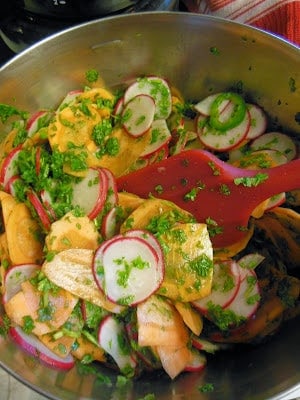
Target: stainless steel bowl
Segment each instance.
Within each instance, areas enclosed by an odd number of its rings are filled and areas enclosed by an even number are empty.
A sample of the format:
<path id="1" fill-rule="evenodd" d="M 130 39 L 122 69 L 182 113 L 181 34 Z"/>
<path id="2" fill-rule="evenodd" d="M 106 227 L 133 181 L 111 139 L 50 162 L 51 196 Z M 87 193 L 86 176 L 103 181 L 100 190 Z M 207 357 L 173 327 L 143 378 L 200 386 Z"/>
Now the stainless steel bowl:
<path id="1" fill-rule="evenodd" d="M 179 88 L 188 99 L 194 99 L 236 85 L 242 86 L 244 93 L 255 101 L 261 104 L 278 125 L 284 126 L 285 130 L 300 134 L 300 49 L 283 40 L 250 27 L 225 20 L 192 14 L 155 12 L 112 17 L 81 25 L 54 36 L 36 45 L 19 55 L 0 70 L 0 102 L 14 104 L 21 108 L 33 111 L 43 106 L 50 107 L 58 103 L 67 91 L 81 87 L 87 70 L 93 68 L 97 69 L 105 83 L 111 87 L 122 85 L 135 76 L 146 74 L 156 74 L 165 76 Z M 28 357 L 9 341 L 0 339 L 0 365 L 29 386 L 52 399 L 141 399 L 148 393 L 154 393 L 158 400 L 192 399 L 253 400 L 280 399 L 300 388 L 300 346 L 299 335 L 300 319 L 288 322 L 270 341 L 255 347 L 249 347 L 230 353 L 220 353 L 210 358 L 206 370 L 201 374 L 193 373 L 181 376 L 172 383 L 165 375 L 143 378 L 124 387 L 100 385 L 92 376 L 81 376 L 74 370 L 64 373 L 49 369 Z M 199 387 L 208 382 L 214 384 L 214 392 L 200 394 Z M 104 373 L 115 376 L 105 369 L 100 369 Z"/>

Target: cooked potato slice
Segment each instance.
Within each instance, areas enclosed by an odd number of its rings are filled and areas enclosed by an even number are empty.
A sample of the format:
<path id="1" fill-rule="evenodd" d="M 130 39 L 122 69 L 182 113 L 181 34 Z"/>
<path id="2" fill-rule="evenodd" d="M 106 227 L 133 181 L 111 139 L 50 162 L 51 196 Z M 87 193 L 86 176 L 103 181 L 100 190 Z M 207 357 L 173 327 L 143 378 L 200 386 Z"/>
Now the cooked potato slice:
<path id="1" fill-rule="evenodd" d="M 10 259 L 13 264 L 32 263 L 40 263 L 43 257 L 43 243 L 41 230 L 38 224 L 32 216 L 27 206 L 23 203 L 17 203 L 12 209 L 8 217 L 6 225 L 6 231 L 7 241 Z M 6 197 L 3 201 L 6 201 Z"/>
<path id="2" fill-rule="evenodd" d="M 87 216 L 77 217 L 71 211 L 62 218 L 51 225 L 50 231 L 46 237 L 45 241 L 48 251 L 60 252 L 60 251 L 72 248 L 77 248 L 96 249 L 99 242 L 99 235 L 94 224 Z"/>
<path id="3" fill-rule="evenodd" d="M 47 261 L 43 264 L 42 269 L 49 280 L 73 294 L 81 298 L 112 312 L 120 312 L 123 308 L 107 300 L 104 295 L 99 289 L 94 279 L 92 271 L 93 251 L 86 249 L 69 249 L 56 254 L 52 261 Z"/>

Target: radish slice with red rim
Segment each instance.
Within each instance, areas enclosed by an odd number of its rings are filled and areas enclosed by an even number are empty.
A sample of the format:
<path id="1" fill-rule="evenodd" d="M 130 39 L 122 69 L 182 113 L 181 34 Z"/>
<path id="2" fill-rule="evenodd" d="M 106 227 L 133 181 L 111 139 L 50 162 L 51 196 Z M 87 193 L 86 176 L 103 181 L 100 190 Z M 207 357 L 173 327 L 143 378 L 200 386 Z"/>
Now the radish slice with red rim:
<path id="1" fill-rule="evenodd" d="M 238 291 L 232 302 L 224 309 L 232 312 L 240 319 L 246 320 L 250 318 L 254 315 L 260 303 L 260 290 L 257 277 L 255 271 L 252 269 L 248 269 L 239 267 L 241 270 L 241 275 L 242 277 Z"/>
<path id="2" fill-rule="evenodd" d="M 147 132 L 151 127 L 152 123 L 154 119 L 155 110 L 155 106 L 154 99 L 147 95 L 141 94 L 132 98 L 125 106 L 122 113 L 122 118 L 123 126 L 129 135 L 136 137 L 141 136 Z"/>
<path id="3" fill-rule="evenodd" d="M 221 349 L 221 348 L 220 344 L 217 344 L 206 339 L 204 339 L 195 335 L 192 335 L 191 340 L 192 346 L 197 349 L 205 352 L 208 353 L 214 354 L 217 351 Z"/>
<path id="4" fill-rule="evenodd" d="M 17 161 L 21 151 L 22 151 L 22 145 L 16 147 L 5 157 L 3 162 L 1 166 L 0 175 L 0 183 L 3 187 L 7 187 L 6 186 L 11 177 L 18 174 Z"/>
<path id="5" fill-rule="evenodd" d="M 211 293 L 207 296 L 201 299 L 192 302 L 195 308 L 205 314 L 209 311 L 209 304 L 217 305 L 223 308 L 227 307 L 231 303 L 235 297 L 239 289 L 240 281 L 240 269 L 235 261 L 227 261 L 221 262 L 214 264 L 214 272 L 213 276 Z"/>
<path id="6" fill-rule="evenodd" d="M 74 90 L 67 93 L 67 94 L 60 104 L 58 108 L 58 112 L 59 111 L 63 109 L 71 104 L 76 101 L 77 97 L 83 93 L 84 92 L 80 89 L 76 90 Z"/>
<path id="7" fill-rule="evenodd" d="M 187 364 L 184 370 L 188 372 L 198 372 L 202 371 L 205 367 L 207 363 L 207 360 L 206 355 L 195 349 L 192 349 L 191 352 L 192 357 L 191 361 Z"/>
<path id="8" fill-rule="evenodd" d="M 134 305 L 146 299 L 160 287 L 164 273 L 163 267 L 159 261 L 159 257 L 154 247 L 150 245 L 148 241 L 139 237 L 133 237 L 118 235 L 103 243 L 96 251 L 93 264 L 93 271 L 96 282 L 110 300 L 118 304 L 125 305 Z"/>
<path id="9" fill-rule="evenodd" d="M 8 181 L 5 187 L 4 186 L 5 191 L 12 195 L 12 196 L 17 197 L 17 190 L 18 186 L 21 187 L 25 184 L 24 183 L 20 177 L 19 175 L 13 175 Z"/>
<path id="10" fill-rule="evenodd" d="M 10 267 L 5 275 L 4 280 L 4 293 L 2 299 L 4 303 L 10 300 L 15 294 L 21 290 L 21 283 L 31 278 L 36 272 L 40 270 L 40 266 L 36 264 L 27 264 L 14 265 Z"/>
<path id="11" fill-rule="evenodd" d="M 162 148 L 169 142 L 171 138 L 171 134 L 168 127 L 166 120 L 162 119 L 158 119 L 160 120 L 154 120 L 151 126 L 151 139 L 149 144 L 146 148 L 141 155 L 141 157 L 149 157 Z"/>
<path id="12" fill-rule="evenodd" d="M 113 358 L 120 370 L 122 372 L 127 375 L 133 376 L 137 365 L 137 362 L 133 355 L 133 352 L 130 347 L 127 341 L 127 337 L 125 328 L 122 322 L 113 316 L 108 314 L 101 322 L 99 327 L 98 336 L 98 341 L 101 348 Z"/>
<path id="13" fill-rule="evenodd" d="M 268 202 L 266 207 L 266 211 L 269 211 L 276 207 L 278 207 L 283 204 L 285 203 L 286 199 L 286 194 L 287 193 L 283 192 L 282 193 L 275 195 L 268 199 Z"/>
<path id="14" fill-rule="evenodd" d="M 289 162 L 294 159 L 297 153 L 297 148 L 295 142 L 287 135 L 283 133 L 277 132 L 269 132 L 260 136 L 253 141 L 250 146 L 252 150 L 275 150 L 281 153 L 286 157 Z"/>
<path id="15" fill-rule="evenodd" d="M 217 94 L 212 94 L 199 101 L 199 102 L 194 105 L 194 109 L 199 113 L 204 116 L 210 116 L 211 106 L 214 101 L 221 93 L 215 93 Z M 221 113 L 225 108 L 229 102 L 231 100 L 225 99 L 224 100 L 220 105 L 219 108 L 219 113 Z"/>
<path id="16" fill-rule="evenodd" d="M 107 186 L 106 206 L 109 208 L 114 207 L 118 202 L 118 191 L 117 186 L 116 179 L 114 175 L 109 169 L 105 168 L 101 168 L 101 171 L 106 175 L 108 187 Z"/>
<path id="17" fill-rule="evenodd" d="M 38 111 L 31 116 L 27 122 L 26 127 L 28 137 L 32 137 L 37 131 L 43 127 L 47 127 L 50 122 L 52 117 L 53 117 L 54 113 L 49 111 L 43 110 L 39 111 Z"/>
<path id="18" fill-rule="evenodd" d="M 124 97 L 120 97 L 122 98 L 119 98 L 115 105 L 113 112 L 113 115 L 117 116 L 122 114 L 122 113 L 124 106 Z"/>
<path id="19" fill-rule="evenodd" d="M 114 207 L 109 210 L 104 216 L 102 221 L 101 230 L 102 236 L 103 236 L 105 240 L 110 239 L 116 235 L 117 231 L 118 222 L 117 217 L 117 207 L 114 206 Z"/>
<path id="20" fill-rule="evenodd" d="M 26 334 L 21 327 L 12 327 L 9 331 L 10 337 L 24 350 L 31 355 L 37 358 L 44 364 L 50 367 L 59 369 L 64 370 L 68 370 L 72 368 L 75 364 L 75 360 L 70 354 L 65 357 L 60 357 L 43 344 L 35 335 L 31 334 Z"/>
<path id="21" fill-rule="evenodd" d="M 211 127 L 208 120 L 204 117 L 200 118 L 200 116 L 197 121 L 197 131 L 200 141 L 208 148 L 217 151 L 225 151 L 229 150 L 233 148 L 243 141 L 247 134 L 250 126 L 250 118 L 249 113 L 250 112 L 246 111 L 245 116 L 241 123 L 234 127 L 225 131 L 220 131 Z"/>
<path id="22" fill-rule="evenodd" d="M 125 104 L 126 104 L 137 95 L 146 95 L 150 96 L 154 99 L 155 103 L 155 119 L 167 119 L 171 113 L 172 109 L 172 98 L 170 89 L 169 85 L 166 80 L 162 78 L 153 76 L 146 77 L 140 78 L 134 82 L 129 86 L 125 92 L 124 96 L 124 100 Z"/>
<path id="23" fill-rule="evenodd" d="M 251 253 L 249 254 L 248 254 L 239 259 L 238 262 L 239 266 L 243 269 L 254 269 L 260 264 L 264 261 L 265 257 L 259 253 Z M 241 270 L 241 280 L 243 276 L 243 275 Z"/>
<path id="24" fill-rule="evenodd" d="M 34 208 L 42 224 L 46 231 L 49 231 L 51 227 L 51 220 L 42 203 L 38 196 L 33 190 L 29 190 L 27 193 L 27 198 Z"/>
<path id="25" fill-rule="evenodd" d="M 73 184 L 73 191 L 72 206 L 79 206 L 90 219 L 95 219 L 102 210 L 104 206 L 107 194 L 108 187 L 108 183 L 107 176 L 100 168 L 89 168 L 87 173 L 85 177 L 78 182 Z"/>
<path id="26" fill-rule="evenodd" d="M 264 133 L 266 129 L 267 125 L 267 117 L 265 113 L 262 108 L 254 104 L 247 104 L 247 108 L 250 115 L 250 127 L 246 136 L 247 139 L 254 139 L 258 137 Z"/>

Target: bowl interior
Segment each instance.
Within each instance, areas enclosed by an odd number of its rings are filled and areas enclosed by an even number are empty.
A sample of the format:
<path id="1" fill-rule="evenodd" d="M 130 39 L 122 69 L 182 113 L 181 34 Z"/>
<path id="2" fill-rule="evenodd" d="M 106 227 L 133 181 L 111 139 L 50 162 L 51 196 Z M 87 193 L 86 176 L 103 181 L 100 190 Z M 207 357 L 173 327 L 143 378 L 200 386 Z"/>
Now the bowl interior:
<path id="1" fill-rule="evenodd" d="M 112 88 L 122 86 L 130 82 L 132 78 L 146 74 L 164 76 L 181 91 L 186 99 L 195 100 L 214 92 L 231 88 L 238 89 L 250 100 L 263 106 L 272 121 L 272 128 L 284 127 L 284 131 L 297 136 L 300 132 L 300 52 L 298 48 L 280 39 L 253 28 L 217 18 L 181 13 L 155 12 L 112 17 L 81 25 L 45 40 L 17 56 L 0 70 L 0 102 L 12 104 L 29 111 L 57 105 L 67 92 L 83 86 L 85 72 L 92 68 L 97 69 L 105 85 Z M 49 369 L 27 356 L 8 341 L 0 339 L 0 364 L 11 373 L 31 387 L 53 399 L 113 399 L 140 399 L 148 393 L 154 393 L 157 399 L 265 399 L 278 399 L 299 387 L 300 377 L 299 361 L 300 345 L 298 334 L 300 319 L 289 322 L 271 341 L 259 346 L 209 357 L 208 365 L 203 374 L 182 375 L 172 383 L 164 374 L 142 378 L 137 382 L 130 382 L 124 387 L 108 386 L 91 376 L 82 376 L 73 370 L 65 373 Z M 215 390 L 210 393 L 200 393 L 199 387 L 208 382 L 214 384 Z M 102 373 L 111 375 L 114 383 L 115 375 L 100 367 Z M 2 139 L 7 131 L 2 127 Z"/>

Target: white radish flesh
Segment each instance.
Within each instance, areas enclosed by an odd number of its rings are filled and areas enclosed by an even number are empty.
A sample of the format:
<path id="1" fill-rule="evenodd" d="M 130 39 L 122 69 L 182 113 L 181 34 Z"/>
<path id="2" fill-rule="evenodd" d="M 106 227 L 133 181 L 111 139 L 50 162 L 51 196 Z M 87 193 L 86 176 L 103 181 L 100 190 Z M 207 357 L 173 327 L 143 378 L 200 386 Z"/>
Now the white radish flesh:
<path id="1" fill-rule="evenodd" d="M 214 101 L 221 93 L 218 93 L 207 96 L 196 104 L 194 106 L 195 111 L 196 111 L 202 115 L 205 116 L 209 116 L 210 114 L 210 112 L 211 106 Z M 219 113 L 221 113 L 229 102 L 231 100 L 226 99 L 225 98 L 223 102 L 221 102 L 219 109 Z"/>
<path id="2" fill-rule="evenodd" d="M 247 108 L 250 115 L 250 127 L 247 134 L 246 139 L 250 139 L 249 140 L 257 138 L 265 132 L 267 125 L 267 117 L 263 109 L 258 106 L 254 104 L 247 104 Z"/>
<path id="3" fill-rule="evenodd" d="M 53 112 L 42 110 L 33 114 L 29 119 L 26 126 L 27 133 L 28 137 L 32 137 L 41 127 L 47 126 L 53 116 Z"/>
<path id="4" fill-rule="evenodd" d="M 151 140 L 149 144 L 146 148 L 141 155 L 141 157 L 148 157 L 152 155 L 157 151 L 162 148 L 167 144 L 168 144 L 171 139 L 171 134 L 165 119 L 160 119 L 158 120 L 154 120 L 151 127 Z"/>
<path id="5" fill-rule="evenodd" d="M 114 317 L 108 314 L 102 321 L 99 328 L 98 339 L 99 344 L 101 348 L 113 358 L 119 368 L 121 372 L 130 370 L 134 371 L 137 363 L 132 353 L 129 348 L 129 344 L 126 341 L 126 332 L 123 323 L 122 323 Z M 123 342 L 121 346 L 121 339 L 123 339 L 124 344 Z M 127 347 L 125 352 L 123 346 Z"/>
<path id="6" fill-rule="evenodd" d="M 214 272 L 212 284 L 212 288 L 211 293 L 207 296 L 201 299 L 194 301 L 193 304 L 195 307 L 203 313 L 208 313 L 209 304 L 217 305 L 223 308 L 227 307 L 231 303 L 235 297 L 239 289 L 240 281 L 240 271 L 238 266 L 236 262 L 232 261 L 223 261 L 225 262 L 220 262 L 214 265 Z"/>
<path id="7" fill-rule="evenodd" d="M 21 283 L 31 278 L 35 272 L 40 271 L 40 266 L 36 264 L 21 264 L 19 265 L 15 265 L 10 267 L 6 274 L 5 273 L 3 288 L 4 286 L 4 293 L 2 299 L 5 304 L 8 301 L 17 293 L 21 290 Z"/>
<path id="8" fill-rule="evenodd" d="M 248 132 L 250 125 L 250 117 L 248 112 L 246 112 L 245 116 L 241 123 L 234 127 L 225 131 L 220 131 L 213 128 L 207 123 L 204 123 L 204 126 L 202 126 L 198 119 L 197 128 L 197 132 L 200 140 L 206 147 L 216 151 L 226 151 L 232 149 L 242 142 L 246 136 Z"/>
<path id="9" fill-rule="evenodd" d="M 147 132 L 151 127 L 152 123 L 154 119 L 155 109 L 155 105 L 154 100 L 151 96 L 141 94 L 131 99 L 125 106 L 123 110 L 122 115 L 123 126 L 128 133 L 132 136 L 137 137 L 141 136 Z"/>
<path id="10" fill-rule="evenodd" d="M 161 283 L 163 274 L 162 267 L 158 262 L 158 256 L 155 250 L 146 240 L 136 237 L 127 237 L 122 235 L 118 235 L 102 244 L 96 252 L 94 262 L 94 275 L 97 283 L 111 301 L 123 305 L 133 305 L 139 303 L 147 298 L 158 289 Z"/>
<path id="11" fill-rule="evenodd" d="M 192 360 L 186 365 L 185 370 L 185 371 L 190 372 L 198 372 L 202 371 L 205 367 L 207 363 L 207 360 L 206 355 L 195 349 L 192 349 L 191 352 L 192 356 Z"/>
<path id="12" fill-rule="evenodd" d="M 252 150 L 265 150 L 265 149 L 278 151 L 286 157 L 289 162 L 294 159 L 297 153 L 297 148 L 295 143 L 288 135 L 278 132 L 269 132 L 262 135 L 257 138 L 252 142 L 251 147 Z"/>
<path id="13" fill-rule="evenodd" d="M 75 364 L 74 358 L 70 354 L 65 357 L 60 357 L 56 354 L 50 350 L 34 335 L 30 334 L 26 334 L 21 327 L 14 327 L 9 329 L 10 337 L 24 350 L 31 355 L 38 358 L 42 363 L 53 368 L 64 370 L 68 370 L 72 368 Z"/>
<path id="14" fill-rule="evenodd" d="M 2 164 L 0 172 L 0 184 L 5 188 L 8 182 L 12 177 L 18 173 L 18 169 L 16 165 L 19 156 L 22 149 L 22 146 L 17 146 L 19 147 L 14 148 L 5 158 Z"/>
<path id="15" fill-rule="evenodd" d="M 108 184 L 106 175 L 101 169 L 93 168 L 89 168 L 86 176 L 78 183 L 74 183 L 73 188 L 73 197 L 72 202 L 73 206 L 79 206 L 90 219 L 96 218 L 98 214 L 102 211 L 106 198 L 107 194 Z"/>
<path id="16" fill-rule="evenodd" d="M 137 80 L 130 85 L 125 92 L 124 97 L 124 103 L 127 103 L 136 96 L 141 94 L 150 96 L 154 99 L 155 103 L 155 119 L 166 119 L 170 116 L 172 109 L 172 98 L 170 88 L 166 80 L 159 77 L 153 76 L 145 77 Z"/>

